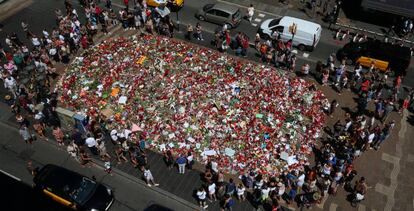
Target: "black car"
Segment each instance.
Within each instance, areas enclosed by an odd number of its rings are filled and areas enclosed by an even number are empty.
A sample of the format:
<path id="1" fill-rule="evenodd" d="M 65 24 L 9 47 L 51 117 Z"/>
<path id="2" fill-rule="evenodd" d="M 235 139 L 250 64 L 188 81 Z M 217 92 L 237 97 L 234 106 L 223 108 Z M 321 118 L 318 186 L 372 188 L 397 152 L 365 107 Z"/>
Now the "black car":
<path id="1" fill-rule="evenodd" d="M 49 164 L 42 167 L 33 179 L 37 189 L 41 190 L 45 194 L 54 200 L 62 204 L 75 210 L 100 211 L 105 211 L 109 209 L 114 200 L 113 194 L 111 189 L 89 178 L 59 166 Z"/>
<path id="2" fill-rule="evenodd" d="M 406 47 L 403 47 L 389 43 L 382 42 L 378 40 L 370 40 L 361 43 L 357 42 L 352 42 L 348 43 L 341 49 L 337 52 L 337 56 L 339 60 L 346 59 L 346 64 L 354 64 L 362 56 L 384 61 L 389 62 L 389 66 L 393 72 L 397 75 L 405 75 L 406 71 L 410 64 L 411 54 L 410 48 Z"/>

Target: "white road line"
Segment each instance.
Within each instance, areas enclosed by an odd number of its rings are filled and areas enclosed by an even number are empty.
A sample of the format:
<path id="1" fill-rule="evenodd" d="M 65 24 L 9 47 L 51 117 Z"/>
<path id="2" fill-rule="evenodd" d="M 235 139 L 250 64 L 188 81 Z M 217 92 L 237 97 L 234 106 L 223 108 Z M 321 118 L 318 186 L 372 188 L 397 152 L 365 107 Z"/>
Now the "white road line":
<path id="1" fill-rule="evenodd" d="M 255 27 L 258 25 L 255 23 L 250 24 Z"/>
<path id="2" fill-rule="evenodd" d="M 358 209 L 356 210 L 361 211 L 366 211 L 366 209 L 365 205 L 359 204 L 358 205 Z"/>
<path id="3" fill-rule="evenodd" d="M 337 204 L 333 203 L 331 203 L 329 209 L 329 211 L 336 211 L 336 210 L 338 206 Z"/>
<path id="4" fill-rule="evenodd" d="M 1 172 L 6 175 L 20 182 L 21 180 L 21 179 L 7 172 L 0 169 L 0 173 Z"/>
<path id="5" fill-rule="evenodd" d="M 243 5 L 238 4 L 229 2 L 222 0 L 216 0 L 219 2 L 230 5 L 236 6 L 247 9 L 249 7 L 247 7 Z M 256 12 L 262 13 L 270 15 L 277 17 L 282 17 L 282 16 L 272 13 L 260 10 L 255 9 Z"/>
<path id="6" fill-rule="evenodd" d="M 261 22 L 262 20 L 263 19 L 255 18 L 254 21 L 257 22 Z"/>
<path id="7" fill-rule="evenodd" d="M 307 53 L 303 53 L 303 57 L 306 58 L 310 57 L 309 56 L 309 54 Z"/>
<path id="8" fill-rule="evenodd" d="M 262 18 L 265 17 L 265 14 L 260 13 L 259 15 L 258 13 L 258 17 Z"/>

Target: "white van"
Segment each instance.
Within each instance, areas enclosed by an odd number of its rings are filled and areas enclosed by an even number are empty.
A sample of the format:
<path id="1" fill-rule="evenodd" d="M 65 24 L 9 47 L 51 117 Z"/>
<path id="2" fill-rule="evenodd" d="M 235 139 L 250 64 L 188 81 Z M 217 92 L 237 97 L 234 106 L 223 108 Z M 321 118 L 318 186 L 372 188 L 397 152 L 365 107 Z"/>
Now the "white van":
<path id="1" fill-rule="evenodd" d="M 277 19 L 269 19 L 264 21 L 259 28 L 258 31 L 262 38 L 267 39 L 273 37 L 271 36 L 279 35 L 281 39 L 285 42 L 292 39 L 293 45 L 298 47 L 298 49 L 302 51 L 306 49 L 312 51 L 316 46 L 320 40 L 322 28 L 319 24 L 308 21 L 305 20 L 287 16 Z M 296 28 L 296 33 L 292 33 L 292 28 Z"/>

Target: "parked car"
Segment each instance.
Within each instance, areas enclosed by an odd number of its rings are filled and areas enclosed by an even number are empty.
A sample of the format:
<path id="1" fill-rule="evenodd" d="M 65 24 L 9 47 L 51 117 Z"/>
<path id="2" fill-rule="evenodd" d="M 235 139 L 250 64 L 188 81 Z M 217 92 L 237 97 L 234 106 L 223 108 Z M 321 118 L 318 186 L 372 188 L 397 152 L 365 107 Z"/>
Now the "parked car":
<path id="1" fill-rule="evenodd" d="M 76 210 L 99 211 L 105 211 L 109 209 L 114 200 L 113 194 L 112 190 L 104 185 L 89 178 L 67 169 L 52 164 L 48 164 L 41 168 L 34 178 L 35 187 L 54 200 L 72 209 Z"/>
<path id="2" fill-rule="evenodd" d="M 240 23 L 242 19 L 242 16 L 240 10 L 236 7 L 225 4 L 219 3 L 215 3 L 217 4 L 207 4 L 201 9 L 196 13 L 196 18 L 197 18 L 202 21 L 206 21 L 221 25 L 222 25 L 226 24 L 229 28 L 233 28 L 237 27 Z"/>
<path id="3" fill-rule="evenodd" d="M 358 62 L 364 66 L 372 66 L 364 60 L 370 60 L 374 65 L 378 64 L 387 65 L 386 67 L 376 67 L 384 70 L 389 68 L 397 75 L 405 75 L 406 71 L 410 64 L 411 57 L 411 53 L 410 48 L 383 42 L 378 40 L 370 40 L 361 43 L 357 42 L 351 42 L 346 44 L 342 49 L 338 50 L 337 54 L 337 58 L 341 60 L 345 59 L 347 64 L 354 64 Z M 379 63 L 377 60 L 383 61 Z"/>
<path id="4" fill-rule="evenodd" d="M 258 32 L 262 38 L 267 39 L 271 38 L 275 33 L 285 42 L 292 39 L 293 45 L 298 47 L 299 50 L 308 50 L 312 51 L 316 46 L 320 40 L 322 28 L 319 24 L 304 20 L 288 16 L 284 16 L 284 17 L 276 19 L 268 19 L 263 22 L 262 23 L 258 30 Z"/>

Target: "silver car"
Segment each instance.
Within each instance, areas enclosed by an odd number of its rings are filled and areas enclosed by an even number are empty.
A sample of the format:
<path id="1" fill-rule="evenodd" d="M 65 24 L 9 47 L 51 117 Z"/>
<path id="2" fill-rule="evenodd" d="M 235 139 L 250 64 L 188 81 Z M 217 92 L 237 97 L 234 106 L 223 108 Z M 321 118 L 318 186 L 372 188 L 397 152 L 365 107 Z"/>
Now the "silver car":
<path id="1" fill-rule="evenodd" d="M 226 24 L 227 25 L 231 28 L 233 28 L 237 27 L 240 23 L 242 19 L 242 16 L 240 10 L 236 7 L 225 4 L 219 3 L 215 3 L 217 4 L 207 4 L 201 9 L 196 13 L 196 18 L 197 18 L 202 21 L 206 21 L 222 25 Z"/>

